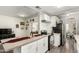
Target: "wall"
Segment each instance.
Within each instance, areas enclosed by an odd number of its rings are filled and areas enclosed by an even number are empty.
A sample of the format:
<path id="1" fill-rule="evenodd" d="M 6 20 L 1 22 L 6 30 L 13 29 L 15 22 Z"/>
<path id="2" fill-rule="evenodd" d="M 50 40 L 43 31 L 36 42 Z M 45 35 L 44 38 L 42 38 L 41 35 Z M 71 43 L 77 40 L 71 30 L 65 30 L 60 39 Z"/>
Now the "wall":
<path id="1" fill-rule="evenodd" d="M 79 34 L 79 12 L 73 12 L 73 13 L 67 16 L 68 15 L 62 15 L 61 20 L 62 18 L 64 22 L 65 21 L 64 25 L 65 24 L 66 24 L 69 18 L 75 18 L 76 22 L 76 34 Z"/>
<path id="2" fill-rule="evenodd" d="M 39 26 L 38 22 L 39 24 L 39 19 L 38 15 L 34 15 L 34 16 L 27 18 L 26 22 L 28 19 L 29 23 L 29 29 L 28 27 L 29 36 L 31 33 L 32 30 L 34 32 L 39 31 Z M 34 19 L 34 21 L 30 22 L 30 19 Z"/>
<path id="3" fill-rule="evenodd" d="M 21 36 L 26 36 L 30 34 L 28 31 L 29 29 L 28 30 L 24 29 L 23 30 L 19 28 L 16 28 L 16 24 L 18 24 L 22 21 L 26 21 L 19 18 L 12 17 L 1 15 L 0 16 L 0 28 L 12 28 L 12 30 L 16 35 L 16 37 Z"/>
<path id="4" fill-rule="evenodd" d="M 67 14 L 63 15 L 59 15 L 59 16 L 63 22 L 63 33 L 64 35 L 63 36 L 65 41 L 66 37 L 66 25 L 69 18 L 74 17 L 76 21 L 76 34 L 79 34 L 79 12 L 75 12 L 70 15 L 65 15 Z M 69 28 L 70 28 L 70 27 L 69 26 Z"/>

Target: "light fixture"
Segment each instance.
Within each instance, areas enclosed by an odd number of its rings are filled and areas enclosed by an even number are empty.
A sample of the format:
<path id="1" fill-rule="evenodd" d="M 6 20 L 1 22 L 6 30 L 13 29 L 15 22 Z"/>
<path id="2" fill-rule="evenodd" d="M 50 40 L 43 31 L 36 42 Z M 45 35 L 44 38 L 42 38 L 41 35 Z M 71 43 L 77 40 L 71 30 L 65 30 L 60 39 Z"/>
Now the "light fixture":
<path id="1" fill-rule="evenodd" d="M 19 14 L 20 17 L 26 17 L 28 15 L 23 14 Z"/>
<path id="2" fill-rule="evenodd" d="M 41 9 L 40 6 L 35 6 L 35 8 L 40 9 Z"/>
<path id="3" fill-rule="evenodd" d="M 66 16 L 69 16 L 71 14 L 66 14 Z"/>
<path id="4" fill-rule="evenodd" d="M 66 16 L 68 16 L 73 14 L 75 13 L 70 13 L 66 14 Z"/>

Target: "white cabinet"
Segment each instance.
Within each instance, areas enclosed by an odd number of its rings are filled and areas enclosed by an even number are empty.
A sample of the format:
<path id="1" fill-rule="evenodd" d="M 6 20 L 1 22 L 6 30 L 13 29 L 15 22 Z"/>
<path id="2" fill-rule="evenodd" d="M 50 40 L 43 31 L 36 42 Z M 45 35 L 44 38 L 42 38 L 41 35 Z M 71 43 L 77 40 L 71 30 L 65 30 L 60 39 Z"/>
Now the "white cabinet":
<path id="1" fill-rule="evenodd" d="M 44 42 L 43 38 L 39 40 L 38 41 L 38 53 L 43 53 L 44 51 L 44 47 L 43 46 Z"/>
<path id="2" fill-rule="evenodd" d="M 21 53 L 21 47 L 18 47 L 14 49 L 13 52 L 14 53 Z"/>
<path id="3" fill-rule="evenodd" d="M 45 53 L 48 49 L 48 37 L 43 37 L 45 38 L 42 38 L 36 41 L 25 45 L 21 47 L 21 53 Z"/>
<path id="4" fill-rule="evenodd" d="M 56 23 L 60 23 L 62 21 L 56 16 L 51 16 L 51 25 L 52 27 L 56 27 Z"/>
<path id="5" fill-rule="evenodd" d="M 48 49 L 48 37 L 44 37 L 43 40 L 44 38 L 44 46 L 43 44 L 44 48 L 44 52 L 46 52 Z"/>
<path id="6" fill-rule="evenodd" d="M 77 44 L 77 51 L 79 54 L 79 44 Z"/>
<path id="7" fill-rule="evenodd" d="M 37 42 L 32 42 L 34 43 L 30 43 L 25 45 L 21 47 L 21 53 L 36 53 L 37 51 Z"/>
<path id="8" fill-rule="evenodd" d="M 51 27 L 56 27 L 56 16 L 52 16 L 51 19 Z"/>
<path id="9" fill-rule="evenodd" d="M 46 14 L 44 14 L 44 18 L 46 21 L 50 21 L 49 16 Z"/>
<path id="10" fill-rule="evenodd" d="M 48 37 L 46 37 L 42 38 L 42 39 L 38 41 L 38 53 L 43 53 L 47 51 L 48 49 Z"/>
<path id="11" fill-rule="evenodd" d="M 41 13 L 40 16 L 40 24 L 39 22 L 40 26 L 39 24 L 40 30 L 40 31 L 43 30 L 47 30 L 48 33 L 49 31 L 50 33 L 49 28 L 50 30 L 50 25 L 51 21 L 50 16 L 46 15 L 48 14 Z M 47 29 L 47 28 L 48 28 L 49 29 Z"/>
<path id="12" fill-rule="evenodd" d="M 47 14 L 43 13 L 40 14 L 40 19 L 43 20 L 49 21 L 50 23 L 50 18 Z"/>
<path id="13" fill-rule="evenodd" d="M 54 33 L 54 46 L 57 47 L 60 45 L 60 34 L 58 33 Z"/>

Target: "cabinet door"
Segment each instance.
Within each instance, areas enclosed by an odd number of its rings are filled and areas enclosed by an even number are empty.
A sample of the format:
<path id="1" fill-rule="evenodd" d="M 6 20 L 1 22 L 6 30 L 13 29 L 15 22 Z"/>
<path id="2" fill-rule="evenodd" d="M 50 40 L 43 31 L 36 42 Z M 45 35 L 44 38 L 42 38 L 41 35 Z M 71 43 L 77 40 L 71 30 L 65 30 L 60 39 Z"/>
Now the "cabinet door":
<path id="1" fill-rule="evenodd" d="M 39 40 L 38 41 L 38 53 L 43 53 L 44 51 L 43 42 L 44 42 L 43 38 Z"/>
<path id="2" fill-rule="evenodd" d="M 79 54 L 79 44 L 77 44 L 77 51 Z"/>
<path id="3" fill-rule="evenodd" d="M 21 52 L 24 53 L 36 53 L 37 52 L 36 48 L 37 50 L 37 42 L 33 42 L 33 43 L 28 44 L 21 47 Z"/>
<path id="4" fill-rule="evenodd" d="M 46 14 L 44 14 L 45 20 L 50 21 L 50 17 Z"/>
<path id="5" fill-rule="evenodd" d="M 43 40 L 44 38 L 44 44 L 43 42 L 44 50 L 45 53 L 48 49 L 48 37 L 44 37 Z"/>
<path id="6" fill-rule="evenodd" d="M 56 27 L 56 18 L 57 17 L 53 16 L 51 18 L 51 25 L 52 27 Z"/>
<path id="7" fill-rule="evenodd" d="M 38 41 L 38 53 L 45 53 L 48 49 L 48 37 L 46 37 L 42 38 L 42 39 Z"/>
<path id="8" fill-rule="evenodd" d="M 21 47 L 18 47 L 14 49 L 13 52 L 14 53 L 21 53 Z"/>

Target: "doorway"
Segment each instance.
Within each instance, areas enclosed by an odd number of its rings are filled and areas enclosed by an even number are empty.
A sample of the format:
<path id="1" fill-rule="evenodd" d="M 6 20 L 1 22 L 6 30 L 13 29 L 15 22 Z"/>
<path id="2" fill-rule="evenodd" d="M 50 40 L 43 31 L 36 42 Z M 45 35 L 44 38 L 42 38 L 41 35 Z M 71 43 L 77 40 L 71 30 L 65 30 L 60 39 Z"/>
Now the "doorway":
<path id="1" fill-rule="evenodd" d="M 75 34 L 76 36 L 76 19 L 73 17 L 69 18 L 66 20 L 66 48 L 70 50 L 71 47 L 71 50 L 76 50 L 76 43 L 74 37 Z"/>

